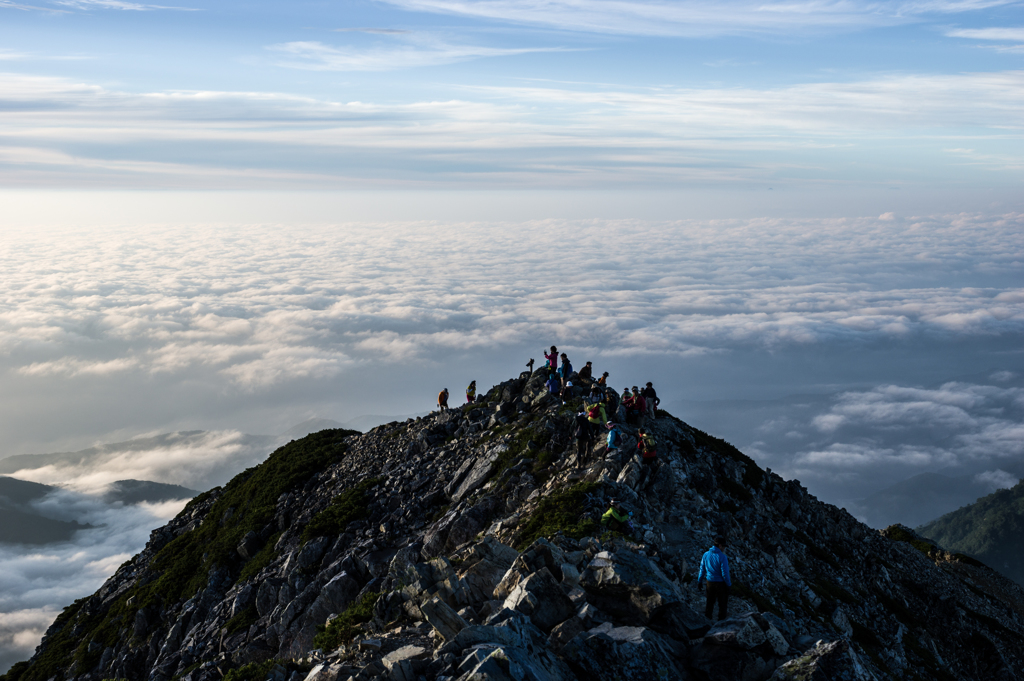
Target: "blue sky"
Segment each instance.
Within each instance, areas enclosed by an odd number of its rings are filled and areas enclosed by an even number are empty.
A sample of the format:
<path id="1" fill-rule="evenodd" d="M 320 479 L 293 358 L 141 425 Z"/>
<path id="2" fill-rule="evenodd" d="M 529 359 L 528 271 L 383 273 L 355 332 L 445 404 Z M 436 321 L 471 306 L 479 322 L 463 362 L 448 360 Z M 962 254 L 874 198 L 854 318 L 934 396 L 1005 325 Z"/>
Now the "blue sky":
<path id="1" fill-rule="evenodd" d="M 0 183 L 12 188 L 199 189 L 680 189 L 924 192 L 939 188 L 1005 207 L 1014 203 L 1024 169 L 1021 129 L 1024 119 L 1024 17 L 1019 4 L 987 0 L 964 2 L 538 2 L 534 0 L 397 0 L 393 2 L 133 3 L 116 0 L 0 1 L 0 121 Z"/>

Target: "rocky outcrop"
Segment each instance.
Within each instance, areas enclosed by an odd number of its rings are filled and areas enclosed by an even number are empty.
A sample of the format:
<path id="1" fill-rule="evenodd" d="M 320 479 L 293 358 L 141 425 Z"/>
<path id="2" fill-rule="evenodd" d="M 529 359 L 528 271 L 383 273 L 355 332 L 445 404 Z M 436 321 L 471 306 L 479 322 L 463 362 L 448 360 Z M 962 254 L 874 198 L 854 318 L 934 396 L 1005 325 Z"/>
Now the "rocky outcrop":
<path id="1" fill-rule="evenodd" d="M 1024 590 L 980 564 L 917 542 L 916 534 L 875 532 L 839 509 L 819 502 L 795 481 L 785 481 L 724 443 L 662 412 L 650 426 L 659 444 L 659 464 L 647 470 L 629 448 L 608 452 L 599 442 L 582 463 L 569 448 L 573 407 L 547 397 L 541 371 L 496 385 L 478 404 L 376 428 L 365 434 L 330 429 L 292 442 L 226 485 L 195 498 L 176 519 L 153 533 L 144 551 L 120 567 L 98 592 L 69 606 L 54 622 L 32 660 L 12 668 L 6 681 L 102 681 L 218 681 L 230 672 L 237 681 L 458 680 L 709 679 L 718 680 L 922 678 L 1016 678 L 1024 675 Z M 693 580 L 702 555 L 716 534 L 726 536 L 734 581 L 727 619 L 714 623 L 704 617 L 704 598 Z M 631 535 L 605 532 L 598 521 L 610 498 L 620 499 L 634 514 Z M 626 443 L 635 442 L 635 429 L 626 427 Z"/>

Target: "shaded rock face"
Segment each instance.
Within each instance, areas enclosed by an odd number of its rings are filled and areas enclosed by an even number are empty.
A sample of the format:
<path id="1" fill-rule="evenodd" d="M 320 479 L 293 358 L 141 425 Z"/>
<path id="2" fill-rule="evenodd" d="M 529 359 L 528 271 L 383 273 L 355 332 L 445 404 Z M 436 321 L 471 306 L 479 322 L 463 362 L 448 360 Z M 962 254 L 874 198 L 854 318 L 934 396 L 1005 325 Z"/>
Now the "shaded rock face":
<path id="1" fill-rule="evenodd" d="M 94 594 L 68 607 L 54 622 L 32 660 L 13 671 L 6 681 L 172 681 L 218 681 L 235 668 L 273 681 L 458 680 L 558 681 L 680 679 L 719 681 L 786 679 L 1024 679 L 1024 590 L 982 565 L 927 545 L 903 527 L 875 533 L 843 511 L 819 502 L 795 481 L 784 481 L 726 444 L 663 413 L 649 426 L 659 444 L 659 464 L 647 470 L 634 454 L 635 428 L 624 427 L 625 447 L 610 452 L 599 442 L 579 462 L 571 445 L 574 408 L 547 397 L 541 370 L 497 385 L 478 403 L 420 419 L 386 424 L 364 434 L 330 429 L 292 442 L 224 486 L 197 497 Z M 733 583 L 727 619 L 715 623 L 704 618 L 705 595 L 693 581 L 703 554 L 716 534 L 726 536 Z M 610 498 L 620 499 L 634 515 L 635 537 L 604 532 L 598 521 Z"/>

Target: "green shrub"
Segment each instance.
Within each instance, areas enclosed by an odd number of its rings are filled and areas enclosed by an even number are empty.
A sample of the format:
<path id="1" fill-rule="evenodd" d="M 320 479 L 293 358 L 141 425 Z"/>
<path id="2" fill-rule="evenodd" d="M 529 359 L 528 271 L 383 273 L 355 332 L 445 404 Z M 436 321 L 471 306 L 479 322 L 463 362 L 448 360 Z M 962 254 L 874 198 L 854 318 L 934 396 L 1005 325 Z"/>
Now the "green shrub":
<path id="1" fill-rule="evenodd" d="M 304 528 L 301 539 L 304 542 L 317 537 L 341 534 L 349 523 L 364 518 L 369 514 L 368 505 L 370 498 L 367 492 L 381 482 L 380 478 L 372 478 L 363 481 L 335 497 L 327 508 L 315 515 Z"/>
<path id="2" fill-rule="evenodd" d="M 580 515 L 584 505 L 586 495 L 601 489 L 598 483 L 581 483 L 560 492 L 543 497 L 527 522 L 519 527 L 517 547 L 522 550 L 538 538 L 551 536 L 560 531 L 567 536 L 578 538 L 593 534 L 599 527 L 599 523 L 590 518 L 581 519 Z"/>
<path id="3" fill-rule="evenodd" d="M 226 622 L 225 629 L 227 634 L 232 634 L 242 630 L 246 630 L 259 619 L 258 612 L 254 604 L 242 612 L 237 614 Z"/>
<path id="4" fill-rule="evenodd" d="M 264 681 L 273 667 L 280 663 L 276 660 L 272 659 L 261 662 L 253 662 L 231 670 L 223 677 L 223 681 Z"/>
<path id="5" fill-rule="evenodd" d="M 326 652 L 332 651 L 353 637 L 359 624 L 372 620 L 374 607 L 381 594 L 377 592 L 368 592 L 355 601 L 341 614 L 329 622 L 314 638 L 314 646 Z"/>

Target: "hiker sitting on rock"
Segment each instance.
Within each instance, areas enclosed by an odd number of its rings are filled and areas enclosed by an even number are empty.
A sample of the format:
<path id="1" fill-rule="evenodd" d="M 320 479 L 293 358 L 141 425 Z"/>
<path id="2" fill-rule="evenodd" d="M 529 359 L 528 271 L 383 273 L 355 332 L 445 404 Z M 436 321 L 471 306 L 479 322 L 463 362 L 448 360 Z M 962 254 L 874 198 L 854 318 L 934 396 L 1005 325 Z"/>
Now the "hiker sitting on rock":
<path id="1" fill-rule="evenodd" d="M 719 608 L 719 620 L 726 620 L 728 598 L 731 585 L 728 560 L 724 552 L 726 541 L 723 536 L 715 536 L 714 544 L 702 557 L 697 580 L 698 589 L 706 580 L 706 603 L 705 614 L 708 619 L 712 618 L 714 605 L 717 601 Z"/>
<path id="2" fill-rule="evenodd" d="M 448 404 L 449 392 L 447 388 L 445 388 L 439 393 L 437 401 L 439 411 L 448 411 Z"/>
<path id="3" fill-rule="evenodd" d="M 592 361 L 587 361 L 584 367 L 579 370 L 578 375 L 579 379 L 583 380 L 588 382 L 593 380 L 592 375 Z"/>
<path id="4" fill-rule="evenodd" d="M 560 396 L 563 404 L 564 405 L 566 401 L 572 399 L 575 395 L 576 390 L 574 386 L 572 381 L 566 380 L 564 385 L 560 392 Z"/>
<path id="5" fill-rule="evenodd" d="M 561 382 L 555 373 L 550 373 L 546 385 L 549 395 L 558 397 L 561 391 Z"/>
<path id="6" fill-rule="evenodd" d="M 466 399 L 467 403 L 474 403 L 476 396 L 476 382 L 474 379 L 469 385 L 466 390 Z"/>
<path id="7" fill-rule="evenodd" d="M 611 499 L 609 508 L 603 515 L 601 519 L 602 525 L 613 531 L 624 532 L 628 532 L 628 528 L 629 514 L 622 508 L 621 503 L 617 500 Z"/>

